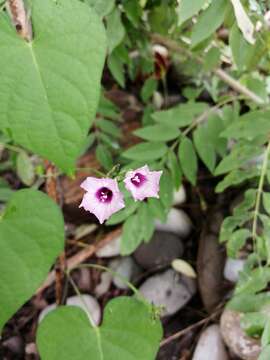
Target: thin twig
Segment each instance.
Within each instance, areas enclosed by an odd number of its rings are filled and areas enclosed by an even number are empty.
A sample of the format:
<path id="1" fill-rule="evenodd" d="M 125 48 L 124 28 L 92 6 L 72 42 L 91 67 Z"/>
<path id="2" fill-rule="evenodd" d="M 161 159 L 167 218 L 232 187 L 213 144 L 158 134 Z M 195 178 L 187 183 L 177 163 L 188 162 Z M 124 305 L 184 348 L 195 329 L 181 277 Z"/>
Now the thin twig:
<path id="1" fill-rule="evenodd" d="M 243 85 L 238 81 L 225 72 L 224 70 L 220 69 L 213 69 L 212 72 L 233 89 L 251 100 L 257 104 L 261 106 L 266 104 L 263 99 L 262 99 L 253 92 Z M 182 47 L 175 41 L 164 37 L 158 34 L 151 35 L 152 40 L 161 44 L 165 46 L 172 51 L 177 52 L 183 53 L 190 57 L 194 58 L 199 64 L 203 64 L 203 59 L 196 56 L 188 50 Z"/>
<path id="2" fill-rule="evenodd" d="M 170 336 L 162 341 L 161 340 L 160 347 L 162 347 L 166 345 L 172 341 L 178 339 L 184 335 L 192 330 L 205 324 L 212 320 L 219 315 L 222 310 L 223 309 L 220 309 L 218 310 L 209 316 L 203 319 L 196 323 L 191 325 L 180 331 Z"/>
<path id="3" fill-rule="evenodd" d="M 66 272 L 82 263 L 92 256 L 100 249 L 116 238 L 121 234 L 121 228 L 119 228 L 115 230 L 104 236 L 105 237 L 98 242 L 98 243 L 91 245 L 87 246 L 87 247 L 68 259 L 67 258 L 66 265 Z M 49 273 L 47 278 L 46 280 L 41 287 L 37 290 L 36 294 L 38 294 L 43 291 L 55 282 L 55 270 L 54 270 Z"/>

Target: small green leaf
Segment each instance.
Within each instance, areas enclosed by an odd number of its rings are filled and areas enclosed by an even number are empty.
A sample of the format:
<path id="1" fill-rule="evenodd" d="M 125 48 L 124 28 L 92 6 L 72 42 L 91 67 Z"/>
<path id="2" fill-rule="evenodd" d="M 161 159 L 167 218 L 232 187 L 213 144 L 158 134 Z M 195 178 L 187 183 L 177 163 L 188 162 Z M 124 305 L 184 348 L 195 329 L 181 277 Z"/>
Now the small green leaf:
<path id="1" fill-rule="evenodd" d="M 263 203 L 264 207 L 268 214 L 270 214 L 270 193 L 268 193 L 264 192 L 263 195 Z"/>
<path id="2" fill-rule="evenodd" d="M 260 335 L 267 321 L 265 314 L 258 312 L 244 314 L 243 315 L 240 320 L 241 328 L 248 334 L 246 335 L 253 336 Z"/>
<path id="3" fill-rule="evenodd" d="M 64 224 L 62 215 L 57 205 L 45 194 L 35 190 L 18 190 L 12 197 L 8 205 L 0 222 L 0 271 L 1 275 L 0 290 L 0 331 L 8 319 L 31 297 L 45 279 L 56 258 L 64 248 Z"/>
<path id="4" fill-rule="evenodd" d="M 191 124 L 195 120 L 196 116 L 197 116 L 206 110 L 208 106 L 206 103 L 194 102 L 183 104 L 172 108 L 168 110 L 157 111 L 152 114 L 153 119 L 157 122 L 163 123 L 167 125 L 178 127 L 184 127 Z"/>
<path id="5" fill-rule="evenodd" d="M 38 329 L 37 340 L 38 349 L 42 360 L 84 360 L 88 359 L 99 360 L 126 360 L 131 359 L 150 360 L 154 360 L 156 356 L 162 336 L 162 327 L 159 319 L 154 316 L 153 311 L 151 307 L 133 297 L 117 297 L 109 302 L 105 308 L 102 326 L 93 328 L 90 323 L 86 314 L 79 307 L 66 306 L 62 306 L 51 312 L 41 323 Z"/>
<path id="6" fill-rule="evenodd" d="M 141 143 L 134 146 L 123 152 L 122 156 L 128 159 L 135 160 L 140 160 L 147 161 L 156 160 L 160 158 L 164 155 L 166 154 L 168 148 L 167 147 L 164 143 L 160 142 L 144 142 L 146 143 Z"/>
<path id="7" fill-rule="evenodd" d="M 159 196 L 160 200 L 159 201 L 164 205 L 165 209 L 169 210 L 171 208 L 173 200 L 173 189 L 174 191 L 173 181 L 171 176 L 167 170 L 164 170 L 162 175 L 160 179 L 160 187 Z"/>
<path id="8" fill-rule="evenodd" d="M 227 4 L 227 0 L 214 0 L 209 6 L 198 18 L 198 20 L 193 29 L 191 37 L 191 41 L 192 47 L 196 46 L 215 32 L 222 24 L 224 20 Z"/>
<path id="9" fill-rule="evenodd" d="M 145 140 L 152 141 L 164 141 L 164 142 L 175 139 L 176 138 L 180 135 L 180 132 L 177 127 L 172 127 L 168 125 L 167 126 L 162 124 L 155 124 L 157 125 L 152 125 L 145 127 L 139 129 L 134 131 L 134 134 L 139 137 Z"/>
<path id="10" fill-rule="evenodd" d="M 22 151 L 18 154 L 18 155 L 16 159 L 16 171 L 18 176 L 25 185 L 30 186 L 32 185 L 35 179 L 35 173 L 33 164 L 30 158 L 26 152 Z"/>
<path id="11" fill-rule="evenodd" d="M 261 153 L 261 151 L 260 147 L 248 144 L 236 144 L 231 151 L 228 156 L 227 156 L 220 162 L 215 170 L 215 175 L 217 176 L 225 173 L 239 168 L 244 164 L 250 159 L 253 158 Z"/>
<path id="12" fill-rule="evenodd" d="M 229 38 L 229 42 L 233 57 L 233 59 L 237 67 L 240 71 L 244 70 L 246 67 L 250 62 L 254 54 L 255 47 L 247 42 L 243 37 L 239 29 L 238 28 L 237 24 L 234 24 L 234 25 L 231 29 Z"/>
<path id="13" fill-rule="evenodd" d="M 107 62 L 109 70 L 114 78 L 121 87 L 124 88 L 125 84 L 125 75 L 124 65 L 120 58 L 116 55 L 115 56 L 114 51 L 108 58 Z"/>
<path id="14" fill-rule="evenodd" d="M 245 139 L 251 141 L 257 137 L 266 134 L 270 132 L 270 124 L 269 120 L 270 112 L 268 111 L 253 111 L 241 116 L 238 121 L 234 122 L 222 132 L 221 136 L 228 138 L 241 139 Z"/>
<path id="15" fill-rule="evenodd" d="M 262 336 L 261 341 L 262 347 L 265 347 L 270 344 L 270 319 L 266 319 L 266 322 L 264 330 Z M 265 315 L 262 314 L 262 315 L 264 318 L 265 320 Z"/>
<path id="16" fill-rule="evenodd" d="M 178 190 L 182 182 L 182 173 L 178 159 L 174 151 L 170 150 L 168 156 L 168 167 L 170 170 L 175 188 Z"/>
<path id="17" fill-rule="evenodd" d="M 150 211 L 146 202 L 142 202 L 139 208 L 138 213 L 138 222 L 140 225 L 140 232 L 142 233 L 142 237 L 145 242 L 149 242 L 152 237 L 154 232 L 155 227 L 154 224 L 154 219 Z"/>
<path id="18" fill-rule="evenodd" d="M 216 159 L 216 155 L 214 147 L 209 138 L 208 128 L 204 126 L 200 126 L 202 127 L 198 127 L 193 133 L 193 136 L 194 144 L 198 153 L 200 157 L 211 173 L 213 173 L 215 167 Z"/>
<path id="19" fill-rule="evenodd" d="M 227 304 L 226 307 L 229 309 L 235 310 L 235 311 L 247 313 L 248 312 L 257 312 L 263 309 L 263 307 L 264 307 L 269 304 L 270 300 L 270 292 L 262 292 L 264 293 L 256 294 L 248 294 L 244 293 L 242 294 L 234 295 Z"/>
<path id="20" fill-rule="evenodd" d="M 247 229 L 239 229 L 241 230 L 236 230 L 230 237 L 228 241 L 227 246 L 228 255 L 233 258 L 234 258 L 237 256 L 237 252 L 243 247 L 248 237 L 252 236 L 251 235 L 250 231 Z"/>
<path id="21" fill-rule="evenodd" d="M 158 199 L 152 198 L 148 198 L 148 201 L 149 209 L 153 217 L 157 218 L 163 222 L 165 222 L 167 217 L 167 209 L 163 206 L 162 202 Z"/>
<path id="22" fill-rule="evenodd" d="M 104 169 L 109 170 L 113 167 L 113 160 L 111 155 L 107 148 L 104 145 L 100 144 L 99 144 L 96 149 L 96 157 L 97 159 L 104 168 Z"/>
<path id="23" fill-rule="evenodd" d="M 145 82 L 141 90 L 141 94 L 140 94 L 143 101 L 146 102 L 150 99 L 157 88 L 158 82 L 157 84 L 157 80 L 152 78 L 148 78 Z"/>
<path id="24" fill-rule="evenodd" d="M 245 276 L 241 277 L 240 278 L 235 289 L 235 294 L 250 294 L 258 292 L 266 288 L 267 285 L 270 280 L 270 269 L 267 267 L 259 267 L 249 272 L 249 276 Z"/>
<path id="25" fill-rule="evenodd" d="M 247 180 L 257 177 L 260 175 L 260 169 L 256 168 L 245 169 L 247 170 L 237 169 L 233 170 L 228 174 L 226 175 L 222 181 L 220 181 L 216 187 L 215 191 L 218 193 L 222 193 L 223 191 L 229 187 L 238 185 L 242 183 Z"/>
<path id="26" fill-rule="evenodd" d="M 135 212 L 139 205 L 139 202 L 134 202 L 134 200 L 130 199 L 126 199 L 125 202 L 125 208 L 124 208 L 118 212 L 112 215 L 110 219 L 106 222 L 106 225 L 115 225 L 121 223 L 125 220 L 131 215 Z"/>
<path id="27" fill-rule="evenodd" d="M 131 23 L 136 27 L 138 27 L 140 21 L 143 13 L 142 8 L 139 3 L 139 1 L 129 0 L 125 0 L 123 3 L 123 7 L 126 14 Z"/>
<path id="28" fill-rule="evenodd" d="M 184 23 L 184 22 L 192 17 L 198 13 L 206 2 L 206 0 L 181 0 L 177 9 L 178 19 L 178 25 L 180 25 Z"/>
<path id="29" fill-rule="evenodd" d="M 189 181 L 194 185 L 196 184 L 197 170 L 198 169 L 197 158 L 193 145 L 192 141 L 188 138 L 186 137 L 180 142 L 178 154 L 179 152 L 179 155 L 180 163 L 184 174 Z"/>
<path id="30" fill-rule="evenodd" d="M 121 238 L 121 254 L 124 255 L 129 255 L 134 251 L 135 251 L 140 244 L 143 240 L 143 235 L 141 231 L 140 230 L 140 226 L 139 219 L 137 214 L 133 214 L 126 220 L 123 226 L 123 230 Z"/>
<path id="31" fill-rule="evenodd" d="M 206 54 L 204 62 L 204 71 L 209 72 L 207 71 L 211 71 L 218 66 L 220 59 L 220 54 L 221 56 L 220 50 L 216 47 L 212 47 Z"/>
<path id="32" fill-rule="evenodd" d="M 115 7 L 113 11 L 108 15 L 106 20 L 107 26 L 106 30 L 107 34 L 108 44 L 109 53 L 113 53 L 111 52 L 123 41 L 125 34 L 125 29 L 122 23 L 120 10 L 116 7 Z M 95 37 L 93 33 L 91 37 Z"/>
<path id="33" fill-rule="evenodd" d="M 118 126 L 117 126 L 111 121 L 104 119 L 97 119 L 96 124 L 96 126 L 102 130 L 104 132 L 108 134 L 114 136 L 112 137 L 118 138 L 121 136 L 121 132 Z"/>

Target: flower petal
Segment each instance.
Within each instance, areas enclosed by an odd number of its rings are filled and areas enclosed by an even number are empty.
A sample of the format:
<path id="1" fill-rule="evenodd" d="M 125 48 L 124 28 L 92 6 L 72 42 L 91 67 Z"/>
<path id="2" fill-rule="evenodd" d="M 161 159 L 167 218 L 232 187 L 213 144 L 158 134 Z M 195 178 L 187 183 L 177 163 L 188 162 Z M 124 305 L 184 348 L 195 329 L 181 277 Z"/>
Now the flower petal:
<path id="1" fill-rule="evenodd" d="M 125 206 L 123 196 L 119 189 L 117 181 L 113 179 L 105 178 L 101 179 L 89 177 L 81 184 L 81 187 L 88 191 L 85 194 L 79 207 L 83 207 L 87 211 L 93 213 L 98 219 L 101 224 L 106 220 L 114 213 L 121 209 Z M 99 191 L 104 188 L 109 189 L 112 193 L 111 201 L 104 202 L 100 200 L 97 195 Z"/>
<path id="2" fill-rule="evenodd" d="M 133 171 L 129 171 L 126 175 L 124 181 L 126 189 L 130 191 L 135 201 L 139 200 L 141 201 L 148 197 L 152 197 L 159 198 L 158 191 L 159 193 L 159 184 L 160 178 L 162 174 L 162 171 L 150 171 L 147 165 L 144 166 Z"/>

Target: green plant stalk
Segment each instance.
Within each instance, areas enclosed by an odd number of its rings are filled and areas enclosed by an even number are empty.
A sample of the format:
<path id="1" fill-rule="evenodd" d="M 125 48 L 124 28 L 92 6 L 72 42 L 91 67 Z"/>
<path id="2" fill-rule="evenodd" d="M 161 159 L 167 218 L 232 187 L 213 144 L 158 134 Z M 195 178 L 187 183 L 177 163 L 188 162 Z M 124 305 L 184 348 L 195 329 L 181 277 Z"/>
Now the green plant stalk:
<path id="1" fill-rule="evenodd" d="M 5 148 L 12 151 L 19 153 L 24 152 L 24 150 L 16 146 L 7 144 L 5 143 L 0 143 L 0 145 L 1 145 Z"/>
<path id="2" fill-rule="evenodd" d="M 257 243 L 256 239 L 257 233 L 257 228 L 259 212 L 263 190 L 264 182 L 267 170 L 268 160 L 270 152 L 270 139 L 264 154 L 264 158 L 261 171 L 257 192 L 255 205 L 253 222 L 252 227 L 252 236 L 254 247 L 257 248 Z"/>
<path id="3" fill-rule="evenodd" d="M 139 292 L 131 283 L 122 276 L 116 272 L 115 272 L 109 268 L 101 265 L 95 264 L 80 264 L 68 270 L 68 274 L 69 273 L 75 269 L 90 268 L 98 269 L 99 270 L 106 271 L 117 277 L 127 285 L 134 293 L 136 295 L 140 297 Z"/>

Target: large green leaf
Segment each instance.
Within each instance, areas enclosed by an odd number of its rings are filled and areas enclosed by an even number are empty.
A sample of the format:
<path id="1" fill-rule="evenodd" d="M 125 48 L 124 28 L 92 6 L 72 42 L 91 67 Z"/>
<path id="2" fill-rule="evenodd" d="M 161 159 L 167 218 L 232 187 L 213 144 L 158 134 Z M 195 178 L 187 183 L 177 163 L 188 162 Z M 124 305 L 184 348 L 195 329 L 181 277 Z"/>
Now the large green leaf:
<path id="1" fill-rule="evenodd" d="M 74 166 L 76 158 L 80 152 L 95 114 L 99 98 L 101 74 L 104 62 L 106 45 L 105 34 L 101 21 L 92 9 L 87 5 L 75 0 L 61 0 L 55 1 L 32 0 L 31 12 L 34 35 L 33 41 L 28 43 L 18 36 L 4 12 L 0 17 L 0 49 L 1 53 L 0 62 L 0 128 L 9 130 L 15 142 L 36 153 L 52 161 L 65 171 L 70 171 Z"/>
<path id="2" fill-rule="evenodd" d="M 48 272 L 58 254 L 61 252 L 64 246 L 64 226 L 62 214 L 56 204 L 45 194 L 35 190 L 20 190 L 14 194 L 0 222 L 0 272 L 1 276 L 0 287 L 0 330 L 8 319 L 29 299 L 45 279 Z"/>
<path id="3" fill-rule="evenodd" d="M 191 41 L 192 47 L 196 46 L 201 42 L 206 39 L 211 35 L 221 26 L 223 22 L 225 17 L 225 13 L 227 5 L 228 4 L 226 0 L 214 0 L 206 10 L 199 16 L 198 21 L 194 27 L 192 32 Z"/>
<path id="4" fill-rule="evenodd" d="M 154 360 L 159 347 L 159 342 L 162 336 L 162 328 L 160 322 L 152 314 L 151 307 L 140 301 L 134 298 L 128 297 L 118 297 L 108 303 L 105 309 L 103 324 L 99 327 L 92 328 L 86 315 L 81 309 L 69 306 L 60 307 L 49 314 L 42 322 L 38 330 L 37 339 L 37 344 L 42 360 L 84 360 L 88 359 L 99 360 Z"/>
<path id="5" fill-rule="evenodd" d="M 206 2 L 206 0 L 181 0 L 177 10 L 178 14 L 178 24 L 180 25 L 184 22 L 189 19 L 193 16 L 196 15 Z"/>

